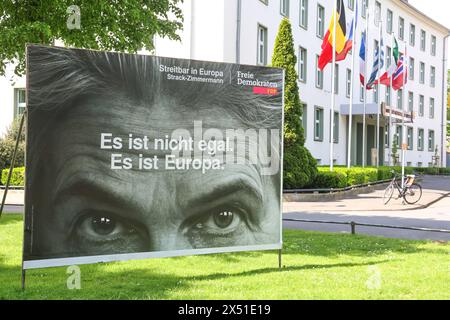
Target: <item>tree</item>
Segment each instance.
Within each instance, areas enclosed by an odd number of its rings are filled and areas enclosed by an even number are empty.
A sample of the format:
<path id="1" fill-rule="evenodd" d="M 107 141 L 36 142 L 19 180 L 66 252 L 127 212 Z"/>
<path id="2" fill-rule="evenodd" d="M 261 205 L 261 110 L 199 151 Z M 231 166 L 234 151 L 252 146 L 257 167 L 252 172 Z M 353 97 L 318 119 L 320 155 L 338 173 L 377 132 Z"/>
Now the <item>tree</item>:
<path id="1" fill-rule="evenodd" d="M 304 146 L 305 140 L 303 128 L 301 123 L 302 109 L 297 81 L 298 78 L 296 70 L 297 59 L 295 53 L 294 44 L 291 25 L 288 19 L 284 18 L 280 24 L 278 34 L 276 38 L 272 62 L 272 67 L 279 67 L 285 69 L 284 114 L 285 112 L 284 127 L 284 183 L 286 188 L 302 188 L 312 183 L 317 174 L 316 161 L 308 150 Z"/>
<path id="2" fill-rule="evenodd" d="M 174 40 L 180 40 L 177 31 L 182 28 L 183 15 L 178 5 L 183 0 L 148 0 L 144 1 L 126 0 L 99 0 L 93 1 L 71 0 L 13 0 L 0 2 L 0 76 L 5 75 L 5 68 L 8 63 L 16 64 L 15 73 L 20 76 L 24 74 L 25 66 L 25 44 L 30 43 L 36 43 L 48 45 L 54 44 L 55 40 L 62 40 L 66 46 L 72 46 L 80 48 L 116 51 L 134 53 L 142 49 L 153 50 L 153 37 L 157 35 Z"/>

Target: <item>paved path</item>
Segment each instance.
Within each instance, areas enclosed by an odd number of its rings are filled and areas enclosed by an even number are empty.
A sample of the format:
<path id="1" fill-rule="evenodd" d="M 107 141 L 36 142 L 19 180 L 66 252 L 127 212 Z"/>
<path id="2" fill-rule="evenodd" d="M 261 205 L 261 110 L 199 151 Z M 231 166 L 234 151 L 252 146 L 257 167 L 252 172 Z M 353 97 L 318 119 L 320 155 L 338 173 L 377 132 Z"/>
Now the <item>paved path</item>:
<path id="1" fill-rule="evenodd" d="M 424 190 L 424 199 L 419 203 L 427 208 L 421 209 L 417 207 L 403 205 L 400 199 L 387 206 L 382 205 L 382 191 L 376 191 L 372 193 L 347 198 L 340 201 L 324 202 L 318 202 L 284 203 L 284 218 L 288 218 L 312 220 L 321 220 L 343 222 L 349 222 L 353 221 L 363 223 L 399 226 L 414 227 L 450 230 L 450 177 L 431 177 L 427 176 L 422 183 Z M 356 227 L 357 233 L 407 239 L 425 239 L 450 241 L 450 234 L 368 227 Z M 350 232 L 350 226 L 342 225 L 290 222 L 284 222 L 284 227 L 296 229 L 338 232 Z"/>
<path id="2" fill-rule="evenodd" d="M 384 190 L 385 186 L 382 186 L 373 192 L 348 196 L 343 199 L 334 201 L 330 201 L 300 202 L 284 202 L 284 212 L 298 211 L 307 212 L 341 212 L 380 211 L 398 211 L 402 210 L 411 211 L 411 209 L 419 209 L 424 208 L 450 194 L 450 177 L 424 176 L 420 183 L 423 188 L 423 194 L 421 200 L 415 205 L 404 205 L 402 200 L 396 199 L 397 192 L 395 189 L 393 199 L 385 206 L 383 201 Z M 319 199 L 321 195 L 317 195 Z"/>

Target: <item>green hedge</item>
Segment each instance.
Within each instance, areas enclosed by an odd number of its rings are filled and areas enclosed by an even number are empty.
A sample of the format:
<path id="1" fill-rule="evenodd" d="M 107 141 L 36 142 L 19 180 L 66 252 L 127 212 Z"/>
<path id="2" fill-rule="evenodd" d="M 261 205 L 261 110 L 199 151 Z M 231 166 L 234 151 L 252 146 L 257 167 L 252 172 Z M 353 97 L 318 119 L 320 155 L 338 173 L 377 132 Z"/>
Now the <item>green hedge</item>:
<path id="1" fill-rule="evenodd" d="M 332 189 L 341 188 L 345 188 L 347 185 L 347 176 L 344 174 L 340 172 L 328 172 L 320 171 L 320 169 L 314 181 L 314 188 L 322 189 L 334 188 Z"/>
<path id="2" fill-rule="evenodd" d="M 360 167 L 353 167 L 349 169 L 343 166 L 338 166 L 334 167 L 334 172 L 330 172 L 328 166 L 318 167 L 318 174 L 311 185 L 309 187 L 313 189 L 342 188 L 364 184 L 388 180 L 392 178 L 392 174 L 391 171 L 394 170 L 397 174 L 401 174 L 401 167 L 381 167 L 377 168 L 373 167 L 368 167 L 364 168 Z M 450 175 L 450 168 L 425 168 L 405 167 L 405 174 L 415 174 L 438 175 Z"/>
<path id="3" fill-rule="evenodd" d="M 25 178 L 25 168 L 23 167 L 17 167 L 19 168 L 14 168 L 13 171 L 11 178 L 10 185 L 13 186 L 24 186 Z M 7 169 L 2 170 L 1 179 L 1 183 L 2 185 L 6 185 L 7 180 L 9 172 L 9 168 L 5 168 Z"/>

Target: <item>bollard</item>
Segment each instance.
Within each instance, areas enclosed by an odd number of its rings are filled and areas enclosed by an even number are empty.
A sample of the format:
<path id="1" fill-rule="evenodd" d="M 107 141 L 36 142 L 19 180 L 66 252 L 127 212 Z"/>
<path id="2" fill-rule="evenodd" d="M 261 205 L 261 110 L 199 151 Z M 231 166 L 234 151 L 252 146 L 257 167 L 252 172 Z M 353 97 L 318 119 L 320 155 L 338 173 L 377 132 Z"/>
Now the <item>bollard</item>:
<path id="1" fill-rule="evenodd" d="M 354 235 L 356 234 L 356 229 L 355 231 L 356 227 L 356 223 L 352 221 L 350 224 L 351 226 L 351 234 Z"/>

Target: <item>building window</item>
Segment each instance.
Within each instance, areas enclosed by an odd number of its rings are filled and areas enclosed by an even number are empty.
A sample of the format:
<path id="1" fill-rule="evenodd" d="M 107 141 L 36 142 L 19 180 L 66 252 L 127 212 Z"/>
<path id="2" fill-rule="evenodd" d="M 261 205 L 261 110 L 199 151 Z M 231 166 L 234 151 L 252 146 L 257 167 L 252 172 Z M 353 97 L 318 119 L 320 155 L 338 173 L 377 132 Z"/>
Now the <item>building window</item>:
<path id="1" fill-rule="evenodd" d="M 409 41 L 411 46 L 415 46 L 415 40 L 416 34 L 415 30 L 415 25 L 411 24 L 410 25 L 410 32 Z"/>
<path id="2" fill-rule="evenodd" d="M 335 66 L 334 79 L 334 93 L 337 94 L 339 93 L 339 66 L 336 62 Z"/>
<path id="3" fill-rule="evenodd" d="M 414 110 L 414 96 L 413 92 L 409 92 L 408 95 L 408 110 L 409 112 L 413 112 Z"/>
<path id="4" fill-rule="evenodd" d="M 403 90 L 401 89 L 397 91 L 397 109 L 399 110 L 403 110 Z"/>
<path id="5" fill-rule="evenodd" d="M 430 98 L 429 113 L 429 115 L 430 119 L 434 119 L 435 115 L 435 100 L 434 98 Z"/>
<path id="6" fill-rule="evenodd" d="M 299 67 L 298 65 L 299 71 L 298 70 L 299 75 L 299 79 L 300 81 L 305 82 L 307 81 L 307 50 L 301 47 L 300 46 L 299 53 Z"/>
<path id="7" fill-rule="evenodd" d="M 435 143 L 435 134 L 433 130 L 429 130 L 428 133 L 428 151 L 432 152 L 434 151 Z"/>
<path id="8" fill-rule="evenodd" d="M 15 89 L 15 103 L 14 118 L 18 118 L 19 117 L 25 112 L 26 108 L 26 89 L 21 88 L 19 89 Z"/>
<path id="9" fill-rule="evenodd" d="M 415 76 L 415 59 L 411 57 L 409 59 L 409 78 L 410 80 L 414 80 Z"/>
<path id="10" fill-rule="evenodd" d="M 339 112 L 334 112 L 333 129 L 333 141 L 334 143 L 338 143 L 339 141 Z M 331 137 L 330 135 L 330 139 L 331 141 Z"/>
<path id="11" fill-rule="evenodd" d="M 350 98 L 351 89 L 352 81 L 352 74 L 351 69 L 347 69 L 346 74 L 346 97 Z"/>
<path id="12" fill-rule="evenodd" d="M 386 100 L 385 98 L 387 106 L 391 106 L 391 88 L 392 87 L 388 86 L 386 88 Z"/>
<path id="13" fill-rule="evenodd" d="M 431 52 L 432 56 L 436 56 L 436 43 L 437 41 L 435 36 L 431 36 Z"/>
<path id="14" fill-rule="evenodd" d="M 257 60 L 257 64 L 260 65 L 266 65 L 267 63 L 267 28 L 264 27 L 260 25 L 258 25 L 258 43 Z"/>
<path id="15" fill-rule="evenodd" d="M 403 140 L 403 132 L 402 127 L 401 125 L 397 125 L 394 139 L 395 143 L 398 147 L 401 147 Z"/>
<path id="16" fill-rule="evenodd" d="M 434 66 L 431 66 L 430 69 L 430 86 L 434 88 L 436 84 L 436 70 Z"/>
<path id="17" fill-rule="evenodd" d="M 393 30 L 393 13 L 392 11 L 388 9 L 387 12 L 387 32 L 390 34 L 392 34 Z"/>
<path id="18" fill-rule="evenodd" d="M 348 0 L 348 8 L 352 10 L 354 10 L 355 2 L 355 0 Z"/>
<path id="19" fill-rule="evenodd" d="M 314 140 L 317 141 L 323 141 L 323 127 L 324 121 L 323 117 L 324 113 L 322 108 L 316 107 L 315 108 L 315 114 L 314 119 L 315 117 L 314 126 Z"/>
<path id="20" fill-rule="evenodd" d="M 387 53 L 386 60 L 386 67 L 389 68 L 391 66 L 392 62 L 392 51 L 391 47 L 387 46 L 386 47 L 386 55 Z"/>
<path id="21" fill-rule="evenodd" d="M 290 1 L 288 0 L 280 0 L 280 14 L 287 17 L 289 16 L 289 7 Z"/>
<path id="22" fill-rule="evenodd" d="M 425 102 L 424 97 L 425 96 L 421 95 L 419 97 L 419 116 L 422 117 L 424 116 L 424 104 Z"/>
<path id="23" fill-rule="evenodd" d="M 307 30 L 308 26 L 308 0 L 300 0 L 300 4 L 299 21 L 300 26 Z"/>
<path id="24" fill-rule="evenodd" d="M 319 56 L 317 54 L 316 59 L 316 87 L 320 89 L 323 89 L 323 71 L 319 69 L 318 64 L 319 60 Z"/>
<path id="25" fill-rule="evenodd" d="M 316 33 L 318 37 L 322 39 L 324 37 L 325 23 L 325 8 L 320 5 L 318 5 L 317 8 L 317 20 Z"/>
<path id="26" fill-rule="evenodd" d="M 418 145 L 417 147 L 418 151 L 423 151 L 424 149 L 424 129 L 418 129 L 418 139 L 417 143 Z"/>
<path id="27" fill-rule="evenodd" d="M 426 32 L 423 30 L 421 30 L 420 45 L 421 52 L 422 51 L 426 51 Z"/>
<path id="28" fill-rule="evenodd" d="M 374 22 L 376 26 L 380 26 L 379 25 L 381 21 L 381 3 L 377 1 L 375 3 L 375 17 Z"/>
<path id="29" fill-rule="evenodd" d="M 407 130 L 407 138 L 408 150 L 413 150 L 413 142 L 414 136 L 413 129 L 412 127 L 408 127 Z"/>
<path id="30" fill-rule="evenodd" d="M 420 63 L 420 83 L 423 84 L 425 83 L 425 63 L 421 62 Z"/>
<path id="31" fill-rule="evenodd" d="M 367 17 L 367 13 L 369 5 L 369 0 L 362 0 L 362 7 L 361 14 L 363 18 L 366 18 Z"/>
<path id="32" fill-rule="evenodd" d="M 307 105 L 305 104 L 304 103 L 302 109 L 302 114 L 301 119 L 302 125 L 304 132 L 304 136 L 306 139 L 307 133 Z"/>
<path id="33" fill-rule="evenodd" d="M 404 19 L 401 17 L 399 17 L 399 27 L 398 36 L 400 40 L 404 40 Z"/>

